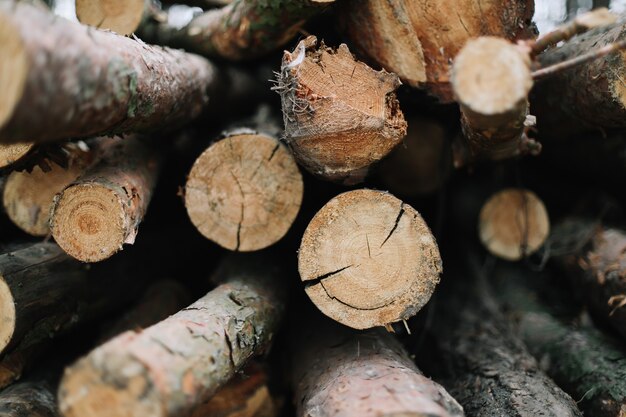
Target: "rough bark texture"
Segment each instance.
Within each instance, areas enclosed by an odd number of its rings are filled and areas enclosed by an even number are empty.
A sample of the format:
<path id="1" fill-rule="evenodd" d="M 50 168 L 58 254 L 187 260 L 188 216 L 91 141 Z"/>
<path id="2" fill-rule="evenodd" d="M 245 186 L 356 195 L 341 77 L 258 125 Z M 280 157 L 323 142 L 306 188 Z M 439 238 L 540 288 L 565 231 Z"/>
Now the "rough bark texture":
<path id="1" fill-rule="evenodd" d="M 299 211 L 303 194 L 303 184 L 301 174 L 291 153 L 275 136 L 248 129 L 237 129 L 225 133 L 224 138 L 214 143 L 197 158 L 188 176 L 185 188 L 185 205 L 191 221 L 204 236 L 225 248 L 236 251 L 252 251 L 265 248 L 277 242 L 287 233 Z"/>
<path id="2" fill-rule="evenodd" d="M 539 366 L 518 337 L 514 333 L 499 310 L 491 290 L 481 277 L 470 276 L 476 272 L 465 269 L 462 273 L 460 264 L 452 276 L 447 277 L 446 283 L 454 282 L 445 296 L 445 303 L 435 305 L 434 318 L 429 335 L 434 342 L 434 355 L 428 359 L 418 356 L 425 365 L 425 370 L 433 373 L 462 405 L 467 416 L 496 417 L 505 416 L 528 417 L 543 416 L 550 417 L 582 416 L 574 401 L 540 370 Z M 457 252 L 457 261 L 467 255 Z"/>
<path id="3" fill-rule="evenodd" d="M 375 71 L 363 63 L 355 60 L 345 44 L 341 44 L 335 51 L 322 43 L 318 49 L 316 37 L 310 36 L 299 43 L 293 53 L 285 52 L 277 84 L 274 88 L 281 96 L 285 131 L 285 139 L 300 164 L 313 174 L 325 179 L 348 184 L 353 184 L 363 181 L 371 165 L 383 158 L 400 142 L 406 133 L 407 126 L 394 92 L 400 83 L 396 75 L 383 71 Z"/>
<path id="4" fill-rule="evenodd" d="M 129 301 L 135 294 L 134 285 L 127 285 L 125 276 L 113 275 L 90 281 L 85 266 L 67 256 L 58 246 L 52 243 L 40 243 L 0 256 L 0 304 L 2 323 L 0 331 L 0 388 L 20 377 L 22 371 L 35 357 L 41 353 L 57 334 L 114 310 Z"/>
<path id="5" fill-rule="evenodd" d="M 501 191 L 492 196 L 482 207 L 479 217 L 479 237 L 484 246 L 495 256 L 512 261 L 521 259 L 537 251 L 544 243 L 549 233 L 550 225 L 546 208 L 543 202 L 533 191 L 517 188 L 509 188 Z"/>
<path id="6" fill-rule="evenodd" d="M 188 416 L 192 409 L 208 399 L 238 371 L 243 367 L 248 359 L 267 350 L 274 334 L 283 308 L 280 275 L 274 264 L 269 264 L 266 258 L 232 258 L 222 265 L 216 276 L 227 281 L 188 307 L 163 321 L 141 332 L 126 332 L 98 348 L 66 370 L 59 391 L 60 408 L 65 417 L 118 416 Z M 108 407 L 101 407 L 105 400 Z"/>
<path id="7" fill-rule="evenodd" d="M 407 204 L 387 193 L 365 189 L 347 192 L 335 197 L 320 210 L 310 222 L 303 236 L 298 255 L 300 277 L 304 283 L 306 292 L 313 302 L 324 314 L 345 325 L 359 329 L 385 325 L 412 317 L 428 302 L 438 282 L 442 267 L 440 254 L 434 237 L 419 213 Z"/>
<path id="8" fill-rule="evenodd" d="M 454 60 L 451 72 L 451 81 L 455 96 L 460 105 L 462 115 L 461 119 L 463 133 L 467 142 L 468 150 L 466 160 L 455 158 L 455 165 L 460 166 L 478 159 L 503 159 L 519 155 L 522 151 L 525 123 L 528 112 L 528 95 L 533 84 L 530 67 L 531 62 L 528 53 L 504 39 L 492 37 L 483 37 L 468 41 Z"/>
<path id="9" fill-rule="evenodd" d="M 304 334 L 294 358 L 293 376 L 297 417 L 367 417 L 390 416 L 417 417 L 422 416 L 445 417 L 459 417 L 464 415 L 461 406 L 437 383 L 422 375 L 398 341 L 390 334 L 381 329 L 364 333 L 351 333 L 344 328 L 325 326 L 310 326 Z"/>
<path id="10" fill-rule="evenodd" d="M 578 289 L 583 296 L 588 307 L 594 315 L 611 325 L 622 337 L 626 338 L 626 271 L 626 234 L 621 230 L 609 228 L 589 221 L 573 218 L 559 224 L 554 231 L 555 239 L 573 239 L 573 251 L 558 257 L 557 261 L 567 272 L 567 276 L 572 284 Z"/>
<path id="11" fill-rule="evenodd" d="M 132 131 L 156 131 L 165 127 L 172 128 L 198 115 L 208 100 L 207 91 L 216 78 L 214 66 L 202 58 L 179 51 L 150 46 L 140 41 L 120 36 L 110 32 L 100 31 L 56 17 L 52 13 L 22 2 L 6 1 L 0 4 L 0 74 L 0 88 L 3 92 L 3 100 L 0 106 L 0 142 L 6 143 L 20 141 L 38 142 Z"/>
<path id="12" fill-rule="evenodd" d="M 494 278 L 498 280 L 497 293 L 500 301 L 511 314 L 516 327 L 516 332 L 550 377 L 576 400 L 582 411 L 587 415 L 596 417 L 623 416 L 626 411 L 626 359 L 620 346 L 597 331 L 588 327 L 578 329 L 559 320 L 551 314 L 550 308 L 538 300 L 538 294 L 528 288 L 528 278 L 525 273 L 510 267 L 496 270 Z M 554 307 L 554 302 L 549 306 Z"/>
<path id="13" fill-rule="evenodd" d="M 221 9 L 208 11 L 196 17 L 186 26 L 181 29 L 176 29 L 162 23 L 157 23 L 144 25 L 139 33 L 141 38 L 151 43 L 161 44 L 184 49 L 210 57 L 217 57 L 237 61 L 254 59 L 279 48 L 296 35 L 307 19 L 323 11 L 326 5 L 335 0 L 236 0 Z"/>
<path id="14" fill-rule="evenodd" d="M 51 384 L 46 381 L 32 381 L 20 383 L 7 388 L 0 392 L 0 417 L 59 417 L 60 415 L 57 410 L 56 397 Z"/>
<path id="15" fill-rule="evenodd" d="M 452 60 L 469 39 L 481 36 L 495 36 L 511 40 L 534 38 L 535 30 L 531 22 L 534 11 L 534 2 L 527 0 L 506 1 L 502 0 L 477 1 L 473 0 L 448 1 L 438 0 L 425 2 L 406 0 L 352 0 L 345 3 L 346 10 L 341 14 L 340 23 L 357 51 L 387 70 L 397 73 L 403 81 L 412 86 L 424 89 L 444 103 L 454 101 L 449 78 Z"/>
<path id="16" fill-rule="evenodd" d="M 51 213 L 50 230 L 57 243 L 69 254 L 75 258 L 85 262 L 97 262 L 105 259 L 122 249 L 123 244 L 132 244 L 148 207 L 160 168 L 161 157 L 155 148 L 134 137 L 127 137 L 117 139 L 107 144 L 100 161 L 93 166 L 55 197 Z"/>
<path id="17" fill-rule="evenodd" d="M 626 52 L 621 51 L 554 74 L 550 77 L 538 82 L 531 96 L 532 112 L 537 115 L 537 125 L 541 136 L 549 139 L 562 138 L 584 130 L 601 130 L 607 128 L 626 128 L 626 88 L 624 82 L 625 62 Z M 623 23 L 596 29 L 575 37 L 558 48 L 550 49 L 539 55 L 539 63 L 544 67 L 572 58 L 621 40 L 625 39 L 626 27 Z"/>

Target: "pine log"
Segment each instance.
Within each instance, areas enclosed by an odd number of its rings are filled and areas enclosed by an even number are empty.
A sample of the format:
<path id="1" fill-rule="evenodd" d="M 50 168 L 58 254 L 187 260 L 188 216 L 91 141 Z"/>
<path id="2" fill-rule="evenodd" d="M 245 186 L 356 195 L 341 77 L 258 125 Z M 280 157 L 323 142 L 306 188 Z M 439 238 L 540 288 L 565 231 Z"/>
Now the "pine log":
<path id="1" fill-rule="evenodd" d="M 161 157 L 155 148 L 148 145 L 138 138 L 128 137 L 112 141 L 103 151 L 101 159 L 76 180 L 55 196 L 50 217 L 50 230 L 56 242 L 71 256 L 84 262 L 97 262 L 108 258 L 123 248 L 123 244 L 133 244 L 140 224 L 148 207 L 160 168 Z"/>
<path id="2" fill-rule="evenodd" d="M 78 137 L 86 137 L 132 131 L 155 131 L 175 127 L 197 116 L 208 101 L 207 90 L 218 80 L 215 67 L 202 58 L 179 51 L 149 46 L 142 42 L 104 31 L 99 31 L 55 16 L 50 12 L 25 3 L 11 0 L 0 3 L 0 91 L 4 91 L 0 110 L 0 142 L 7 143 L 21 141 L 38 142 Z"/>
<path id="3" fill-rule="evenodd" d="M 336 51 L 322 44 L 318 48 L 316 37 L 310 36 L 299 43 L 293 53 L 285 52 L 275 90 L 281 95 L 285 132 L 284 138 L 300 164 L 310 172 L 324 179 L 349 184 L 354 184 L 363 181 L 371 165 L 383 158 L 402 140 L 406 133 L 407 125 L 394 92 L 400 83 L 396 75 L 383 71 L 375 71 L 363 63 L 356 61 L 344 43 Z"/>
<path id="4" fill-rule="evenodd" d="M 427 303 L 440 279 L 442 264 L 436 241 L 420 214 L 407 204 L 389 194 L 378 191 L 363 189 L 340 194 L 327 203 L 312 219 L 303 236 L 298 257 L 300 276 L 305 285 L 305 291 L 317 307 L 326 315 L 347 326 L 362 329 L 386 325 L 412 317 Z"/>
<path id="5" fill-rule="evenodd" d="M 432 193 L 439 189 L 451 174 L 452 164 L 448 134 L 444 126 L 441 122 L 421 117 L 413 117 L 408 120 L 408 127 L 407 134 L 402 143 L 396 147 L 382 160 L 377 168 L 377 177 L 382 183 L 384 187 L 394 194 L 405 197 L 414 197 Z"/>
<path id="6" fill-rule="evenodd" d="M 340 417 L 417 416 L 448 417 L 459 417 L 464 415 L 461 407 L 440 385 L 423 375 L 400 344 L 392 335 L 381 329 L 373 330 L 363 333 L 354 333 L 336 326 L 310 326 L 301 338 L 293 362 L 294 402 L 297 406 L 297 416 Z"/>
<path id="7" fill-rule="evenodd" d="M 61 417 L 57 410 L 56 397 L 52 385 L 48 381 L 42 380 L 40 381 L 34 381 L 22 382 L 9 387 L 0 392 L 0 417 Z"/>
<path id="8" fill-rule="evenodd" d="M 623 81 L 626 52 L 620 51 L 553 74 L 551 76 L 537 82 L 537 86 L 531 94 L 531 102 L 533 113 L 537 115 L 537 126 L 541 137 L 552 139 L 563 138 L 582 131 L 601 130 L 609 128 L 626 128 L 626 88 Z M 549 49 L 538 56 L 539 63 L 543 68 L 625 39 L 626 27 L 622 22 L 613 25 L 597 28 L 567 41 L 562 47 Z"/>
<path id="9" fill-rule="evenodd" d="M 87 274 L 85 266 L 69 257 L 54 243 L 39 243 L 0 256 L 0 303 L 2 322 L 0 329 L 0 387 L 4 387 L 21 376 L 23 370 L 29 366 L 47 347 L 55 336 L 81 324 L 115 310 L 129 301 L 136 295 L 140 280 L 136 280 L 132 285 L 128 283 L 127 277 L 120 274 L 110 274 L 95 280 L 90 278 Z"/>
<path id="10" fill-rule="evenodd" d="M 582 416 L 573 399 L 541 371 L 539 365 L 516 335 L 500 311 L 490 288 L 482 276 L 476 276 L 476 264 L 463 270 L 459 264 L 453 275 L 447 277 L 446 283 L 454 282 L 448 292 L 441 293 L 445 302 L 435 305 L 434 319 L 428 333 L 434 352 L 431 357 L 424 358 L 422 354 L 416 355 L 424 365 L 425 369 L 433 374 L 461 404 L 467 416 L 495 417 L 506 416 L 529 417 L 541 416 L 550 417 Z M 455 260 L 460 264 L 467 255 L 457 251 Z"/>
<path id="11" fill-rule="evenodd" d="M 560 254 L 556 259 L 558 264 L 563 267 L 571 283 L 582 295 L 589 310 L 598 318 L 610 324 L 622 337 L 626 338 L 626 270 L 626 235 L 624 231 L 579 218 L 570 218 L 557 225 L 552 233 L 551 240 L 561 247 L 569 247 L 570 251 Z"/>
<path id="12" fill-rule="evenodd" d="M 129 35 L 135 32 L 144 20 L 153 18 L 162 21 L 166 20 L 167 16 L 161 11 L 152 0 L 75 0 L 76 16 L 81 23 L 103 29 L 110 30 L 122 35 Z"/>
<path id="13" fill-rule="evenodd" d="M 530 57 L 526 51 L 504 39 L 492 37 L 482 37 L 467 42 L 455 58 L 451 73 L 451 82 L 455 97 L 459 103 L 462 114 L 461 120 L 463 133 L 469 149 L 466 161 L 455 159 L 455 165 L 459 166 L 478 159 L 503 159 L 519 155 L 523 150 L 525 136 L 524 131 L 525 123 L 528 113 L 528 95 L 533 84 L 530 65 Z"/>
<path id="14" fill-rule="evenodd" d="M 192 19 L 190 23 L 180 29 L 174 28 L 164 23 L 156 23 L 144 25 L 138 35 L 147 42 L 180 48 L 209 57 L 217 57 L 235 61 L 249 60 L 257 58 L 280 48 L 296 35 L 308 18 L 313 17 L 325 9 L 327 5 L 335 2 L 335 0 L 241 0 L 232 2 L 223 8 L 208 11 Z"/>
<path id="15" fill-rule="evenodd" d="M 126 332 L 101 346 L 66 370 L 59 391 L 59 407 L 65 417 L 128 416 L 171 416 L 188 415 L 193 409 L 207 400 L 239 370 L 243 367 L 249 358 L 267 350 L 277 327 L 283 307 L 281 292 L 280 271 L 266 258 L 232 257 L 220 267 L 217 277 L 226 281 L 190 306 L 151 327 L 140 332 Z"/>
<path id="16" fill-rule="evenodd" d="M 381 67 L 398 74 L 402 81 L 414 87 L 422 88 L 442 102 L 452 102 L 453 98 L 450 83 L 451 62 L 468 40 L 482 36 L 495 36 L 513 41 L 535 37 L 535 29 L 531 21 L 534 11 L 534 2 L 527 0 L 514 1 L 494 0 L 477 2 L 473 0 L 448 1 L 444 0 L 421 2 L 406 0 L 352 0 L 345 3 L 339 22 L 357 52 L 375 62 Z"/>
<path id="17" fill-rule="evenodd" d="M 540 293 L 531 290 L 530 282 L 534 279 L 528 276 L 529 272 L 524 272 L 509 266 L 496 269 L 494 277 L 497 281 L 496 293 L 500 302 L 511 315 L 516 328 L 516 332 L 547 373 L 556 383 L 573 397 L 585 415 L 597 417 L 614 417 L 623 416 L 626 411 L 626 357 L 621 346 L 596 330 L 585 326 L 579 328 L 566 324 L 551 313 L 558 301 L 551 300 L 549 304 L 539 301 L 539 294 L 546 293 L 545 284 L 539 289 Z M 541 285 L 546 283 L 545 276 L 541 276 Z"/>
<path id="18" fill-rule="evenodd" d="M 21 160 L 28 155 L 34 146 L 34 143 L 19 143 L 15 144 L 0 144 L 0 169 L 7 168 Z"/>
<path id="19" fill-rule="evenodd" d="M 507 188 L 493 195 L 482 207 L 479 217 L 479 237 L 484 246 L 494 255 L 503 259 L 514 261 L 521 259 L 537 251 L 544 243 L 548 236 L 550 226 L 547 211 L 544 204 L 534 192 L 518 188 Z"/>
<path id="20" fill-rule="evenodd" d="M 65 166 L 61 166 L 55 163 L 47 164 L 49 170 L 45 171 L 39 166 L 34 166 L 31 171 L 14 171 L 9 174 L 6 180 L 3 192 L 3 204 L 6 214 L 17 227 L 33 236 L 47 236 L 50 232 L 49 223 L 51 210 L 55 195 L 78 178 L 97 157 L 98 151 L 98 141 L 93 141 L 89 150 L 84 150 L 78 147 L 71 148 L 71 152 L 67 157 Z M 109 139 L 99 139 L 103 143 Z"/>
<path id="21" fill-rule="evenodd" d="M 224 134 L 224 138 L 212 144 L 197 158 L 187 178 L 185 189 L 185 205 L 191 221 L 204 236 L 227 249 L 237 251 L 253 251 L 268 247 L 280 240 L 289 230 L 299 211 L 303 194 L 303 184 L 300 172 L 291 153 L 275 136 L 250 129 L 235 129 Z"/>

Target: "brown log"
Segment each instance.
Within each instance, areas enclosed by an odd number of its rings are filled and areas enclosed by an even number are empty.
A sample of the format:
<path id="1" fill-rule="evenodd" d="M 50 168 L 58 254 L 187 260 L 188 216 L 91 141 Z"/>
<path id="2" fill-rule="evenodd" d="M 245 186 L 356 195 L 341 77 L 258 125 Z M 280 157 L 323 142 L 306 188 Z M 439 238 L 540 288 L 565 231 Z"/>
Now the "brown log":
<path id="1" fill-rule="evenodd" d="M 76 137 L 87 137 L 133 131 L 154 131 L 177 126 L 197 116 L 208 101 L 207 90 L 218 80 L 215 67 L 202 58 L 179 51 L 149 46 L 142 42 L 104 31 L 100 31 L 56 17 L 50 12 L 23 2 L 5 1 L 0 4 L 0 59 L 1 65 L 0 90 L 4 93 L 0 107 L 0 142 L 7 143 L 21 141 L 38 142 Z"/>
<path id="2" fill-rule="evenodd" d="M 185 188 L 185 205 L 191 221 L 204 236 L 227 249 L 237 251 L 252 251 L 265 248 L 277 242 L 287 233 L 300 209 L 303 193 L 302 177 L 292 155 L 276 136 L 249 129 L 235 129 L 224 134 L 224 138 L 212 144 L 197 158 L 188 176 Z"/>
<path id="3" fill-rule="evenodd" d="M 193 409 L 207 400 L 239 370 L 243 367 L 249 358 L 267 350 L 277 327 L 283 308 L 281 292 L 280 274 L 265 254 L 265 258 L 235 257 L 224 263 L 216 274 L 218 279 L 226 281 L 193 304 L 161 322 L 141 332 L 126 332 L 98 348 L 66 370 L 59 391 L 59 407 L 65 417 L 126 416 L 171 416 L 188 415 Z"/>
<path id="4" fill-rule="evenodd" d="M 449 417 L 463 416 L 463 409 L 440 385 L 423 375 L 400 344 L 392 335 L 381 329 L 360 333 L 353 333 L 336 325 L 332 327 L 309 326 L 301 339 L 293 361 L 293 376 L 297 416 L 342 417 L 417 416 Z"/>
<path id="5" fill-rule="evenodd" d="M 526 0 L 513 1 L 495 0 L 477 2 L 473 0 L 416 2 L 409 0 L 352 0 L 347 2 L 339 20 L 356 51 L 387 70 L 397 73 L 405 84 L 424 89 L 444 103 L 453 101 L 449 75 L 453 59 L 469 39 L 484 36 L 494 36 L 504 38 L 512 41 L 534 37 L 535 29 L 531 22 L 534 11 L 534 2 Z"/>
<path id="6" fill-rule="evenodd" d="M 0 417 L 60 417 L 57 409 L 56 398 L 52 385 L 48 381 L 42 380 L 22 382 L 9 387 L 0 392 Z"/>
<path id="7" fill-rule="evenodd" d="M 55 241 L 71 256 L 84 262 L 96 262 L 106 259 L 122 249 L 123 244 L 132 244 L 148 207 L 160 168 L 160 156 L 155 148 L 134 137 L 119 138 L 107 145 L 99 162 L 90 168 L 55 197 L 51 212 L 50 229 Z"/>
<path id="8" fill-rule="evenodd" d="M 129 35 L 135 32 L 144 20 L 154 18 L 162 21 L 167 20 L 167 16 L 150 0 L 75 0 L 76 16 L 81 23 L 103 29 L 110 30 L 122 35 Z"/>
<path id="9" fill-rule="evenodd" d="M 482 207 L 479 217 L 479 237 L 484 246 L 495 256 L 512 261 L 521 259 L 537 251 L 543 244 L 548 236 L 550 227 L 548 215 L 544 204 L 532 191 L 516 188 L 507 188 L 493 195 Z"/>
<path id="10" fill-rule="evenodd" d="M 35 236 L 47 236 L 50 232 L 49 223 L 51 210 L 55 195 L 60 192 L 84 173 L 88 166 L 98 158 L 99 148 L 99 143 L 105 143 L 108 139 L 101 139 L 90 143 L 90 149 L 86 150 L 76 147 L 69 148 L 65 166 L 61 166 L 54 163 L 47 164 L 48 170 L 44 171 L 39 165 L 33 167 L 31 171 L 15 171 L 8 175 L 3 192 L 3 204 L 6 214 L 17 227 L 29 234 Z"/>
<path id="11" fill-rule="evenodd" d="M 4 387 L 21 376 L 22 371 L 31 364 L 33 360 L 45 350 L 55 336 L 90 320 L 113 311 L 128 302 L 136 293 L 136 284 L 129 285 L 127 278 L 121 274 L 108 275 L 95 280 L 87 276 L 85 266 L 69 257 L 54 243 L 40 243 L 0 256 L 0 303 L 2 323 L 0 327 L 0 387 Z"/>
<path id="12" fill-rule="evenodd" d="M 298 257 L 300 276 L 305 285 L 305 292 L 324 314 L 345 325 L 359 329 L 386 325 L 412 317 L 428 302 L 438 282 L 442 267 L 440 256 L 436 241 L 420 214 L 407 204 L 387 193 L 364 189 L 340 194 L 325 205 L 310 222 L 303 236 Z"/>
<path id="13" fill-rule="evenodd" d="M 9 167 L 10 166 L 21 160 L 28 155 L 34 146 L 34 144 L 30 143 L 19 143 L 15 144 L 0 144 L 0 169 Z"/>
<path id="14" fill-rule="evenodd" d="M 285 131 L 285 139 L 300 164 L 313 174 L 328 180 L 350 184 L 361 182 L 366 176 L 371 165 L 384 157 L 399 143 L 406 133 L 407 126 L 394 92 L 400 83 L 396 76 L 385 71 L 375 71 L 363 63 L 356 61 L 344 43 L 336 51 L 322 44 L 318 48 L 316 37 L 310 36 L 299 43 L 293 53 L 285 52 L 277 84 L 274 88 L 281 96 Z"/>
<path id="15" fill-rule="evenodd" d="M 139 33 L 140 37 L 148 42 L 180 48 L 209 57 L 217 57 L 235 61 L 250 60 L 262 56 L 283 46 L 297 34 L 308 18 L 313 17 L 325 9 L 327 5 L 336 2 L 334 0 L 243 0 L 233 2 L 222 8 L 208 11 L 193 18 L 191 22 L 181 29 L 174 28 L 164 23 L 155 23 L 143 25 Z"/>
<path id="16" fill-rule="evenodd" d="M 395 195 L 411 197 L 432 193 L 441 187 L 451 173 L 452 163 L 448 135 L 443 124 L 437 121 L 421 117 L 413 117 L 408 120 L 408 127 L 407 134 L 402 143 L 394 148 L 386 158 L 381 161 L 377 168 L 377 177 L 387 189 Z"/>

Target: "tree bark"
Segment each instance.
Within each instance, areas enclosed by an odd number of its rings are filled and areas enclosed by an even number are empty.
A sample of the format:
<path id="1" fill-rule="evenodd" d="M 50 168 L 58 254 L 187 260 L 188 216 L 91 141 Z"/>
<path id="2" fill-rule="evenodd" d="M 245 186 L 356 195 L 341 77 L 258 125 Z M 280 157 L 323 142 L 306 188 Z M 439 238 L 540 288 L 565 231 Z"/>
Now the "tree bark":
<path id="1" fill-rule="evenodd" d="M 207 148 L 196 160 L 187 178 L 185 189 L 185 205 L 191 221 L 204 236 L 227 249 L 237 251 L 254 251 L 273 245 L 287 233 L 299 212 L 303 194 L 303 184 L 301 174 L 291 153 L 279 140 L 275 133 L 266 133 L 254 129 L 240 128 L 224 132 L 224 137 Z M 269 131 L 278 132 L 279 128 L 272 124 Z"/>
<path id="2" fill-rule="evenodd" d="M 56 396 L 51 385 L 48 381 L 42 380 L 40 381 L 31 381 L 19 383 L 7 388 L 0 392 L 0 417 L 60 417 L 57 409 Z"/>
<path id="3" fill-rule="evenodd" d="M 526 0 L 512 1 L 494 0 L 477 2 L 472 0 L 417 2 L 405 0 L 353 0 L 345 3 L 339 22 L 357 52 L 389 71 L 396 72 L 405 83 L 425 90 L 442 102 L 453 102 L 449 76 L 452 62 L 467 40 L 481 36 L 495 36 L 513 41 L 535 37 L 536 30 L 531 22 L 534 11 L 534 2 Z"/>
<path id="4" fill-rule="evenodd" d="M 626 90 L 620 74 L 624 73 L 626 52 L 617 52 L 572 68 L 556 73 L 550 77 L 537 82 L 537 86 L 531 94 L 531 102 L 533 113 L 537 115 L 537 126 L 542 137 L 553 139 L 563 138 L 584 131 L 626 127 Z M 547 50 L 538 57 L 541 66 L 545 67 L 588 52 L 624 39 L 626 28 L 625 24 L 616 24 L 599 28 L 573 38 L 560 47 Z"/>
<path id="5" fill-rule="evenodd" d="M 161 23 L 143 25 L 139 33 L 140 37 L 150 43 L 161 44 L 183 49 L 210 57 L 217 57 L 235 61 L 252 60 L 280 48 L 296 35 L 308 18 L 312 17 L 324 10 L 326 6 L 336 0 L 239 0 L 222 8 L 208 11 L 196 17 L 187 25 L 180 30 Z"/>
<path id="6" fill-rule="evenodd" d="M 436 241 L 420 214 L 407 204 L 387 193 L 365 189 L 346 192 L 334 198 L 321 209 L 310 222 L 303 236 L 298 255 L 300 277 L 304 283 L 306 292 L 316 306 L 326 315 L 347 326 L 362 329 L 386 325 L 412 317 L 427 303 L 439 281 L 442 270 L 441 260 Z"/>
<path id="7" fill-rule="evenodd" d="M 51 212 L 50 229 L 55 241 L 71 256 L 84 262 L 97 262 L 108 258 L 123 248 L 123 244 L 133 244 L 140 224 L 148 207 L 160 168 L 161 158 L 157 149 L 148 145 L 138 138 L 128 137 L 113 141 L 104 149 L 100 161 L 93 166 L 55 197 Z"/>
<path id="8" fill-rule="evenodd" d="M 576 400 L 585 415 L 597 417 L 622 416 L 626 409 L 626 359 L 620 346 L 594 329 L 587 327 L 576 328 L 561 321 L 550 313 L 556 302 L 551 301 L 550 307 L 538 300 L 539 294 L 530 289 L 527 274 L 509 267 L 497 270 L 494 276 L 498 283 L 496 289 L 499 300 L 512 317 L 518 335 L 525 343 L 529 350 L 540 362 L 550 377 Z M 547 291 L 542 287 L 540 295 Z"/>
<path id="9" fill-rule="evenodd" d="M 537 251 L 544 243 L 548 237 L 550 225 L 547 211 L 543 202 L 534 192 L 519 188 L 507 188 L 493 195 L 482 207 L 479 217 L 479 234 L 481 242 L 492 254 L 500 258 L 512 261 L 519 260 Z"/>
<path id="10" fill-rule="evenodd" d="M 36 142 L 121 133 L 132 131 L 154 131 L 175 127 L 197 116 L 207 103 L 207 91 L 217 79 L 215 67 L 202 58 L 179 51 L 150 46 L 142 42 L 104 31 L 100 31 L 56 17 L 50 12 L 21 2 L 7 1 L 0 4 L 0 42 L 3 46 L 0 56 L 4 76 L 0 81 L 3 99 L 0 109 L 0 142 L 7 143 L 21 141 Z"/>
<path id="11" fill-rule="evenodd" d="M 285 52 L 277 84 L 274 88 L 281 96 L 285 131 L 285 139 L 300 164 L 310 172 L 321 178 L 346 184 L 353 184 L 363 181 L 371 165 L 383 158 L 402 140 L 406 133 L 407 126 L 394 91 L 400 84 L 397 76 L 383 71 L 378 72 L 355 60 L 344 43 L 336 50 L 327 47 L 322 43 L 318 49 L 316 37 L 310 36 L 299 43 L 293 53 Z"/>
<path id="12" fill-rule="evenodd" d="M 336 417 L 416 416 L 451 417 L 464 415 L 461 407 L 439 384 L 424 376 L 411 360 L 402 346 L 388 333 L 381 329 L 360 333 L 352 333 L 343 328 L 317 325 L 308 327 L 301 338 L 293 362 L 294 401 L 297 405 L 297 416 Z"/>
<path id="13" fill-rule="evenodd" d="M 154 416 L 176 416 L 189 415 L 193 408 L 203 403 L 243 367 L 248 359 L 267 350 L 277 327 L 283 308 L 282 285 L 276 263 L 269 264 L 266 256 L 253 258 L 234 257 L 222 265 L 216 275 L 225 282 L 193 304 L 161 322 L 141 332 L 126 332 L 98 348 L 66 370 L 59 392 L 60 409 L 66 417 L 139 415 Z M 108 407 L 102 407 L 102 401 L 106 401 Z"/>

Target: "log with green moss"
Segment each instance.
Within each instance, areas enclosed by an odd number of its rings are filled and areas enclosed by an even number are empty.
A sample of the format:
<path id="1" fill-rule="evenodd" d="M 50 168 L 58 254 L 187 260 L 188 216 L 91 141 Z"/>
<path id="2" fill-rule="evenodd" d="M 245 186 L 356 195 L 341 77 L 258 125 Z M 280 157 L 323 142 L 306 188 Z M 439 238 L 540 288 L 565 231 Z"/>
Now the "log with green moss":
<path id="1" fill-rule="evenodd" d="M 139 31 L 140 37 L 148 42 L 180 48 L 209 57 L 218 57 L 235 61 L 250 60 L 280 48 L 296 35 L 308 18 L 312 17 L 324 10 L 326 6 L 336 0 L 236 0 L 221 9 L 208 11 L 192 19 L 190 23 L 180 29 L 174 28 L 164 23 L 156 22 L 145 24 Z"/>
<path id="2" fill-rule="evenodd" d="M 559 386 L 574 398 L 585 415 L 597 417 L 614 417 L 623 416 L 626 411 L 626 357 L 620 345 L 590 326 L 575 327 L 564 320 L 570 316 L 559 317 L 553 313 L 562 307 L 564 301 L 561 297 L 545 299 L 546 293 L 554 292 L 560 296 L 559 290 L 552 289 L 546 284 L 549 278 L 546 274 L 533 278 L 533 272 L 509 265 L 501 265 L 495 269 L 493 279 L 496 284 L 496 293 L 499 301 L 509 314 L 517 335 L 522 339 L 531 353 L 539 361 L 546 372 Z M 536 280 L 539 286 L 534 286 Z"/>
<path id="3" fill-rule="evenodd" d="M 203 58 L 175 50 L 151 46 L 140 41 L 71 22 L 54 15 L 50 11 L 22 2 L 11 1 L 0 2 L 0 90 L 3 96 L 0 106 L 0 142 L 5 143 L 22 141 L 39 142 L 133 131 L 154 131 L 175 127 L 199 115 L 209 99 L 207 93 L 213 84 L 220 81 L 214 66 Z"/>
<path id="4" fill-rule="evenodd" d="M 142 331 L 128 331 L 100 346 L 66 370 L 59 391 L 59 406 L 65 417 L 90 416 L 173 416 L 186 415 L 207 400 L 243 367 L 251 357 L 266 352 L 277 330 L 284 304 L 282 270 L 268 255 L 229 257 L 215 273 L 215 280 L 224 282 L 194 303 L 170 317 Z M 104 401 L 108 407 L 101 407 Z"/>

